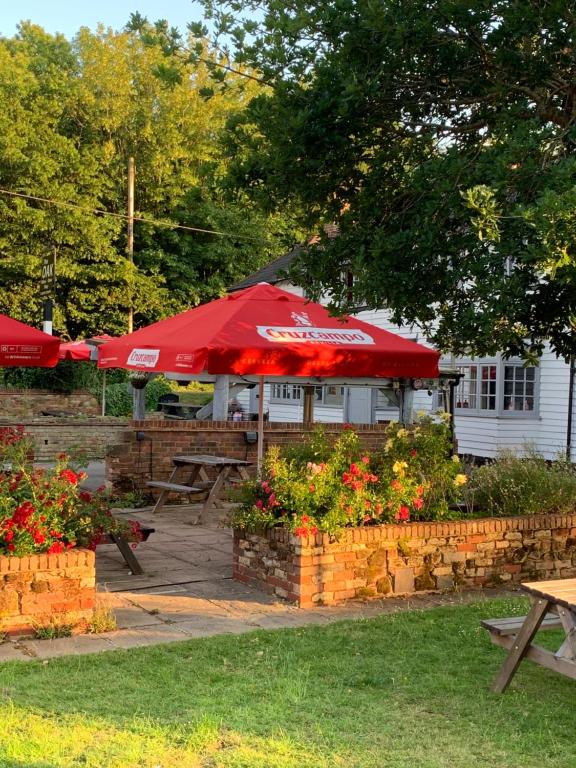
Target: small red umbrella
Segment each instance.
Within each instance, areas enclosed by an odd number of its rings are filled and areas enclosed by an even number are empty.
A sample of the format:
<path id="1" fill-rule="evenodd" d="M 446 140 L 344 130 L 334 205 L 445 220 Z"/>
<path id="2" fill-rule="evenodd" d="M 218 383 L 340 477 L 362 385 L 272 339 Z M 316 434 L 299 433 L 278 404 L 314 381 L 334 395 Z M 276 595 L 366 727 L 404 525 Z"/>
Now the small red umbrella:
<path id="1" fill-rule="evenodd" d="M 69 360 L 83 362 L 97 359 L 97 348 L 104 343 L 115 339 L 107 334 L 92 337 L 86 340 L 80 340 L 73 342 L 60 343 L 58 356 L 60 360 Z M 101 408 L 101 415 L 104 416 L 106 409 L 106 370 L 104 370 L 102 381 Z"/>
<path id="2" fill-rule="evenodd" d="M 60 360 L 87 361 L 95 359 L 95 349 L 99 346 L 109 341 L 114 340 L 114 337 L 105 334 L 92 337 L 86 340 L 80 340 L 72 342 L 61 343 L 58 356 Z"/>
<path id="3" fill-rule="evenodd" d="M 59 339 L 11 318 L 0 314 L 0 367 L 54 367 L 58 361 Z"/>
<path id="4" fill-rule="evenodd" d="M 383 378 L 434 378 L 438 376 L 438 352 L 352 317 L 334 318 L 323 305 L 313 303 L 264 282 L 164 320 L 105 344 L 100 351 L 98 367 L 120 367 L 143 371 L 250 375 L 269 376 Z"/>

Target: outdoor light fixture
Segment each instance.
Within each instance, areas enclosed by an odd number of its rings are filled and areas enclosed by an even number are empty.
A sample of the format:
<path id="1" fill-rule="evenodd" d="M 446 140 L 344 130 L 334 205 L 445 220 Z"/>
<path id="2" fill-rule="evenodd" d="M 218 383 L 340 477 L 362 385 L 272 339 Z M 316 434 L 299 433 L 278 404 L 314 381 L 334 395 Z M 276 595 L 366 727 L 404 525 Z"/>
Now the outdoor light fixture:
<path id="1" fill-rule="evenodd" d="M 255 431 L 246 431 L 244 434 L 245 443 L 249 445 L 256 444 L 258 440 L 258 433 Z"/>
<path id="2" fill-rule="evenodd" d="M 422 379 L 418 378 L 417 379 L 413 379 L 411 383 L 412 389 L 416 390 L 420 390 L 424 387 L 424 383 Z"/>

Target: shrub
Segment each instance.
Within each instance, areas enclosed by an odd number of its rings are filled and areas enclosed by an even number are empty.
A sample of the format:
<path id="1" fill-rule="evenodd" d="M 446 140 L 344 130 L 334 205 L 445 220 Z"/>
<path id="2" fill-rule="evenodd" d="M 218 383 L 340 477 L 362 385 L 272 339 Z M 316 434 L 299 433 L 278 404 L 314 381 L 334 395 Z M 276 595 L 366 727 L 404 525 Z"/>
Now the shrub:
<path id="1" fill-rule="evenodd" d="M 467 505 L 474 515 L 507 517 L 522 514 L 564 513 L 574 511 L 576 504 L 576 467 L 563 458 L 553 462 L 548 462 L 533 449 L 527 449 L 524 456 L 519 456 L 511 452 L 501 452 L 494 461 L 476 468 L 472 472 L 469 486 L 466 490 L 465 499 Z"/>
<path id="2" fill-rule="evenodd" d="M 459 500 L 461 487 L 466 481 L 458 460 L 446 455 L 449 436 L 446 424 L 437 425 L 432 419 L 423 418 L 413 430 L 409 431 L 395 424 L 389 425 L 385 450 L 375 457 L 361 449 L 358 437 L 351 429 L 343 432 L 332 448 L 327 447 L 324 437 L 317 432 L 302 446 L 281 452 L 275 445 L 266 454 L 262 481 L 246 484 L 241 492 L 242 504 L 233 516 L 232 525 L 244 528 L 283 526 L 301 536 L 323 532 L 335 535 L 344 527 L 416 520 L 444 519 L 450 515 L 449 505 Z M 319 457 L 316 461 L 310 460 L 310 456 Z"/>
<path id="3" fill-rule="evenodd" d="M 112 384 L 106 387 L 106 414 L 111 416 L 122 417 L 127 417 L 132 415 L 132 397 L 127 382 Z"/>
<path id="4" fill-rule="evenodd" d="M 67 455 L 60 455 L 53 470 L 35 469 L 29 459 L 31 443 L 22 427 L 0 429 L 0 555 L 22 556 L 43 553 L 56 554 L 78 546 L 94 548 L 103 536 L 112 533 L 139 538 L 138 525 L 130 521 L 123 523 L 112 517 L 108 498 L 100 493 L 93 494 L 79 489 L 79 482 L 86 476 L 70 468 Z"/>

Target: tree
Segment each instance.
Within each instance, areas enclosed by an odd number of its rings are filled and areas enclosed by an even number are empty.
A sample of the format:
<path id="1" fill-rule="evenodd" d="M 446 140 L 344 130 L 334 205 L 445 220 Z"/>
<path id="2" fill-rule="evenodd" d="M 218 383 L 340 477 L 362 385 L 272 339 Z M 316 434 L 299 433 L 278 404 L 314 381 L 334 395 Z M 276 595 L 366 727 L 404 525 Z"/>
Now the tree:
<path id="1" fill-rule="evenodd" d="M 191 62 L 178 35 L 161 22 L 154 25 L 135 15 L 124 32 L 81 30 L 73 41 L 50 35 L 34 25 L 23 24 L 15 38 L 0 40 L 0 93 L 4 105 L 0 129 L 0 310 L 30 323 L 41 317 L 41 301 L 36 292 L 41 259 L 47 251 L 56 250 L 58 283 L 55 330 L 75 338 L 100 332 L 125 333 L 128 302 L 134 303 L 136 327 L 220 295 L 229 284 L 263 265 L 285 248 L 286 217 L 261 213 L 249 200 L 223 187 L 224 166 L 219 148 L 221 132 L 227 118 L 243 106 L 247 97 L 245 81 L 226 81 L 226 87 L 214 87 L 208 64 Z M 129 155 L 136 161 L 136 214 L 148 223 L 136 222 L 134 264 L 125 255 L 126 168 Z"/>
<path id="2" fill-rule="evenodd" d="M 257 68 L 266 87 L 250 104 L 242 120 L 236 120 L 229 139 L 239 159 L 230 166 L 235 181 L 273 208 L 290 199 L 305 207 L 309 227 L 337 220 L 341 236 L 308 250 L 293 272 L 315 297 L 327 291 L 339 312 L 364 307 L 390 309 L 396 322 L 420 323 L 440 349 L 483 355 L 500 351 L 533 359 L 547 338 L 556 352 L 567 357 L 576 354 L 576 84 L 576 12 L 572 4 L 557 0 L 330 0 L 324 3 L 241 0 L 204 0 L 208 19 L 235 44 L 235 61 Z M 354 274 L 353 286 L 342 280 L 343 270 Z"/>

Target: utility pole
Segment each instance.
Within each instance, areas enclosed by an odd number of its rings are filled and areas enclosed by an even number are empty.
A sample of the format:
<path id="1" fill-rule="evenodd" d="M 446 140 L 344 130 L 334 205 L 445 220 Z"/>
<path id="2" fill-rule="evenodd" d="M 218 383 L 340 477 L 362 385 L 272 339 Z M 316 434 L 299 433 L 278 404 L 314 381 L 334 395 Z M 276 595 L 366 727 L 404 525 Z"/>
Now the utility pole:
<path id="1" fill-rule="evenodd" d="M 130 264 L 128 297 L 129 295 L 128 320 L 128 333 L 133 332 L 133 284 L 132 273 L 134 242 L 134 194 L 135 172 L 135 164 L 133 156 L 128 158 L 128 183 L 127 206 L 127 257 Z"/>

